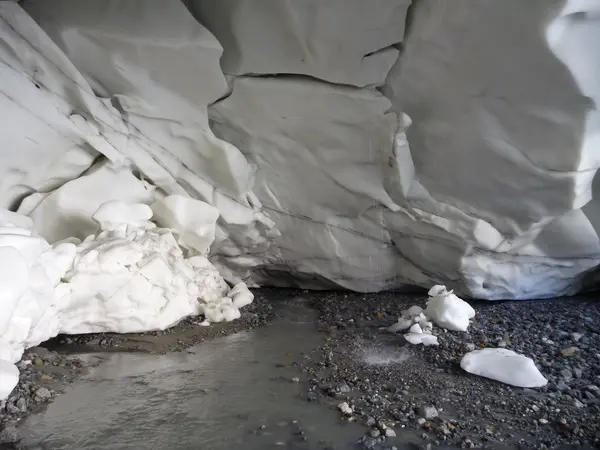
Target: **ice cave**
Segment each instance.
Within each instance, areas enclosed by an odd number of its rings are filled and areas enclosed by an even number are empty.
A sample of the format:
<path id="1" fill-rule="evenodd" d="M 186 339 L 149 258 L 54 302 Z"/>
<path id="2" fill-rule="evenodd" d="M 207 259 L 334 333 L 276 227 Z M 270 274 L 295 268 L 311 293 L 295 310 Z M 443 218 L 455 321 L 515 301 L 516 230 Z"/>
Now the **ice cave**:
<path id="1" fill-rule="evenodd" d="M 571 430 L 572 444 L 600 444 L 600 335 L 597 329 L 600 307 L 588 297 L 600 286 L 600 109 L 600 1 L 589 0 L 0 0 L 0 449 L 12 419 L 51 397 L 28 381 L 36 373 L 47 381 L 57 374 L 41 373 L 47 341 L 67 336 L 136 334 L 139 345 L 184 322 L 203 332 L 229 334 L 226 327 L 271 308 L 269 297 L 292 296 L 298 305 L 315 295 L 321 325 L 330 330 L 371 330 L 396 341 L 391 351 L 361 343 L 356 358 L 373 367 L 406 366 L 404 380 L 420 377 L 425 363 L 412 364 L 418 354 L 438 369 L 472 374 L 465 392 L 498 385 L 500 396 L 538 388 L 554 402 L 526 406 L 542 436 L 545 423 Z M 379 418 L 344 396 L 345 386 L 331 396 L 345 421 L 364 421 L 371 431 L 358 441 L 365 448 L 389 449 L 407 421 Z M 405 416 L 419 427 L 436 422 L 444 442 L 456 441 L 467 448 L 478 444 L 454 430 L 462 428 L 445 416 L 444 407 L 433 401 Z M 332 339 L 342 355 L 357 347 L 357 335 Z M 139 448 L 95 444 L 25 448 Z M 539 339 L 540 348 L 517 343 L 524 332 Z M 410 390 L 402 380 L 383 402 Z M 564 418 L 559 405 L 564 399 L 575 412 Z M 557 316 L 573 324 L 555 333 Z M 571 361 L 566 365 L 555 366 L 550 355 Z M 326 448 L 294 443 L 283 448 Z M 559 442 L 540 437 L 545 449 Z M 206 437 L 204 448 L 222 448 Z M 358 381 L 344 381 L 349 389 L 358 389 Z M 452 353 L 452 367 L 440 363 Z"/>

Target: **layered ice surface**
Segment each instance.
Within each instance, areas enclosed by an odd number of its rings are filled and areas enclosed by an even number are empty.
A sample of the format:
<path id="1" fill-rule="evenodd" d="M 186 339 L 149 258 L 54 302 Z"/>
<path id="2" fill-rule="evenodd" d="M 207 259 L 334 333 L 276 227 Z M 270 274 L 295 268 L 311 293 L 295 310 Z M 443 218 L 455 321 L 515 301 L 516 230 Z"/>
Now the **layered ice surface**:
<path id="1" fill-rule="evenodd" d="M 182 248 L 178 243 L 178 231 L 159 227 L 152 221 L 153 211 L 149 205 L 110 201 L 102 204 L 92 216 L 98 225 L 98 230 L 80 242 L 75 238 L 50 245 L 35 232 L 30 218 L 5 210 L 0 212 L 0 280 L 2 287 L 2 313 L 0 317 L 0 364 L 1 398 L 5 398 L 18 382 L 18 372 L 13 364 L 19 360 L 25 350 L 61 333 L 69 334 L 99 332 L 127 333 L 167 329 L 188 316 L 204 315 L 206 322 L 232 321 L 240 317 L 240 308 L 252 302 L 253 295 L 243 282 L 231 289 L 204 253 Z M 199 226 L 200 216 L 191 213 L 199 230 L 205 230 L 203 243 L 210 245 L 210 236 L 214 235 L 215 217 L 207 214 L 203 228 Z M 180 200 L 167 198 L 157 204 L 176 204 Z M 210 205 L 200 205 L 198 210 L 203 211 Z"/>

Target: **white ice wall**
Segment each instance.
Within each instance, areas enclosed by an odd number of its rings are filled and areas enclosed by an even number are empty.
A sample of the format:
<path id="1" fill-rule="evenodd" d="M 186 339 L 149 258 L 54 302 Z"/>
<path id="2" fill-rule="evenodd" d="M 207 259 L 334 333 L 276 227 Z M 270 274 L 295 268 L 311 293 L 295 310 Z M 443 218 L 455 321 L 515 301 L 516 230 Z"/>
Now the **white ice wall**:
<path id="1" fill-rule="evenodd" d="M 91 225 L 83 219 L 106 199 L 149 203 L 170 193 L 202 199 L 220 211 L 211 259 L 227 279 L 258 284 L 339 287 L 365 291 L 441 283 L 464 295 L 488 298 L 529 298 L 574 293 L 600 261 L 600 207 L 591 187 L 599 162 L 600 57 L 594 48 L 600 28 L 598 7 L 593 0 L 417 0 L 406 17 L 411 0 L 295 0 L 284 2 L 265 0 L 195 0 L 160 2 L 149 0 L 111 0 L 96 2 L 25 0 L 22 11 L 15 3 L 0 3 L 0 114 L 8 127 L 0 133 L 0 206 L 19 207 L 33 218 L 40 233 L 51 241 L 63 233 L 84 237 Z"/>

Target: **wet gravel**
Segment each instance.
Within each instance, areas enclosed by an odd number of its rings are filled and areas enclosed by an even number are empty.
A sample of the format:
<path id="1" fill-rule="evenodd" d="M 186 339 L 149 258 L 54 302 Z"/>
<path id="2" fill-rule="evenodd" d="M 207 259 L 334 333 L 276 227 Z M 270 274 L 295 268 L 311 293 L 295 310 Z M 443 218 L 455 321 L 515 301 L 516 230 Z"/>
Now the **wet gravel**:
<path id="1" fill-rule="evenodd" d="M 475 302 L 476 315 L 467 333 L 449 332 L 433 327 L 441 345 L 428 347 L 408 344 L 401 333 L 393 334 L 384 329 L 396 321 L 402 310 L 416 304 L 423 306 L 427 297 L 389 293 L 373 295 L 325 293 L 314 295 L 314 305 L 320 312 L 319 328 L 328 335 L 318 360 L 305 362 L 303 369 L 311 381 L 305 399 L 339 409 L 342 419 L 366 425 L 366 434 L 358 443 L 358 447 L 379 449 L 448 447 L 479 448 L 599 448 L 600 438 L 600 303 L 592 298 L 572 298 L 525 302 Z M 505 347 L 532 358 L 549 382 L 545 388 L 532 390 L 513 387 L 463 372 L 459 365 L 461 357 L 470 350 L 488 347 Z M 345 402 L 351 412 L 339 405 Z"/>

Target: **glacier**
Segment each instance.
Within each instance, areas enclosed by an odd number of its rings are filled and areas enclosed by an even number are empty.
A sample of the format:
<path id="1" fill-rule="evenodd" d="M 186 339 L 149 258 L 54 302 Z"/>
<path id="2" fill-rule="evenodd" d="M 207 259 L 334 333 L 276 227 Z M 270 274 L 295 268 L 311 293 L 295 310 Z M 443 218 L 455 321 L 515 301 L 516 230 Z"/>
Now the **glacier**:
<path id="1" fill-rule="evenodd" d="M 312 289 L 346 289 L 365 292 L 445 285 L 461 296 L 493 300 L 543 298 L 573 294 L 597 285 L 600 259 L 600 112 L 600 57 L 593 47 L 600 36 L 600 5 L 592 0 L 515 1 L 511 0 L 351 0 L 267 2 L 259 0 L 194 0 L 158 2 L 147 0 L 108 0 L 97 2 L 25 0 L 0 2 L 0 110 L 3 126 L 0 136 L 0 248 L 5 280 L 1 293 L 0 342 L 6 343 L 0 361 L 14 362 L 21 350 L 59 332 L 128 331 L 166 328 L 187 314 L 203 314 L 212 321 L 233 320 L 250 297 L 246 286 L 291 286 Z M 152 257 L 163 275 L 185 264 L 187 276 L 172 294 L 182 308 L 164 318 L 155 309 L 170 297 L 158 293 L 144 304 L 122 293 L 123 302 L 99 292 L 70 293 L 62 304 L 55 297 L 70 283 L 86 285 L 90 274 L 76 263 L 113 248 L 104 241 L 119 240 L 117 247 L 137 264 Z M 94 276 L 128 285 L 131 265 L 107 262 L 105 275 L 93 268 Z M 71 311 L 68 315 L 44 314 L 51 307 Z M 100 218 L 120 216 L 120 227 Z M 30 273 L 44 281 L 31 286 Z M 5 372 L 12 381 L 15 375 L 9 363 Z M 174 282 L 160 278 L 152 286 Z M 210 300 L 202 306 L 201 290 Z"/>

